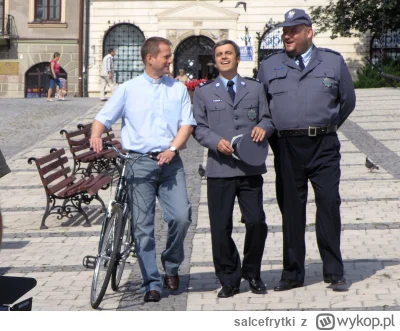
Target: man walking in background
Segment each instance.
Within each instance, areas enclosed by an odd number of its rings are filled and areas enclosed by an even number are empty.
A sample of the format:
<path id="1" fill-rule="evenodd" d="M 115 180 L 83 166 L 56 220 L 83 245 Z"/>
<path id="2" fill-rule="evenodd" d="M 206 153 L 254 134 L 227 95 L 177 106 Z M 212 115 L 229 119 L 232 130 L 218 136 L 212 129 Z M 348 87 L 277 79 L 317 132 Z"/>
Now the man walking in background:
<path id="1" fill-rule="evenodd" d="M 114 77 L 114 61 L 115 51 L 113 48 L 109 48 L 111 49 L 108 49 L 108 54 L 104 57 L 102 63 L 101 76 L 101 82 L 100 97 L 101 101 L 108 101 L 105 97 L 105 92 L 107 84 L 111 89 L 111 93 L 113 92 L 115 88 Z"/>

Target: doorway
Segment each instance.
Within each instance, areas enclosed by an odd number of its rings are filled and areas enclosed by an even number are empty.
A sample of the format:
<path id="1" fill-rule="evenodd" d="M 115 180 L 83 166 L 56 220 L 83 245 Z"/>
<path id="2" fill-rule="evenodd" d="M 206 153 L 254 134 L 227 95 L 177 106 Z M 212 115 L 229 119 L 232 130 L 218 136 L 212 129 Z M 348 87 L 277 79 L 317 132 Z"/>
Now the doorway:
<path id="1" fill-rule="evenodd" d="M 179 72 L 179 69 L 184 69 L 187 76 L 191 79 L 212 79 L 218 76 L 218 71 L 215 67 L 213 57 L 213 48 L 215 43 L 209 38 L 204 36 L 192 36 L 182 41 L 176 48 L 174 58 L 174 77 L 178 76 Z"/>

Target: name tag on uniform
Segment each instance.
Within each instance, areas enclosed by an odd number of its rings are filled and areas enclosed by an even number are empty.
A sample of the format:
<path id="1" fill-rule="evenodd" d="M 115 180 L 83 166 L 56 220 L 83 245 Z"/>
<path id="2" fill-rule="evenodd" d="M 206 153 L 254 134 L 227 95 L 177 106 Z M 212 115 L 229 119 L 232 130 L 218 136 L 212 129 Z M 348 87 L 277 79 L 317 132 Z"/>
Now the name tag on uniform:
<path id="1" fill-rule="evenodd" d="M 282 67 L 277 67 L 273 69 L 275 70 L 280 70 L 284 69 L 283 65 Z"/>
<path id="2" fill-rule="evenodd" d="M 213 103 L 219 102 L 223 102 L 222 101 L 221 99 L 215 99 L 217 100 L 212 100 Z"/>

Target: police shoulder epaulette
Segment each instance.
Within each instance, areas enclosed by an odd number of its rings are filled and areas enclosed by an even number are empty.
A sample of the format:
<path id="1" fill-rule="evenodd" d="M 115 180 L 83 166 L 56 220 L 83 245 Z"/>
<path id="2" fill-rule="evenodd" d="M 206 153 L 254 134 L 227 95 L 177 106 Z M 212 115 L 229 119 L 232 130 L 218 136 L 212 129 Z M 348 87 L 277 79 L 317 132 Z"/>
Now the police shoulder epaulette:
<path id="1" fill-rule="evenodd" d="M 334 50 L 327 48 L 318 48 L 318 50 L 332 53 L 337 55 L 341 55 L 340 53 Z"/>
<path id="2" fill-rule="evenodd" d="M 201 83 L 198 85 L 199 87 L 200 88 L 213 82 L 215 80 L 208 80 L 208 81 Z"/>
<path id="3" fill-rule="evenodd" d="M 275 55 L 280 54 L 286 51 L 284 50 L 278 50 L 280 51 L 276 51 L 272 53 L 271 53 L 262 59 L 262 61 L 263 61 Z"/>
<path id="4" fill-rule="evenodd" d="M 255 81 L 259 83 L 261 83 L 261 81 L 259 79 L 251 77 L 244 77 L 244 79 Z"/>

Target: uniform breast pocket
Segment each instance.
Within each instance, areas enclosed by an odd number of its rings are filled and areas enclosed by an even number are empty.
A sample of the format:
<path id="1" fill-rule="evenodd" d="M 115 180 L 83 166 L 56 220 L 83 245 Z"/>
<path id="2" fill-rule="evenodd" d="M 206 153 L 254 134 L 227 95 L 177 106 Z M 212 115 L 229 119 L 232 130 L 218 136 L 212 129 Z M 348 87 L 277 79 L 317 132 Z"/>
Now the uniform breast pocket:
<path id="1" fill-rule="evenodd" d="M 169 124 L 177 124 L 180 120 L 181 108 L 181 104 L 180 100 L 170 100 L 164 102 L 163 111 L 164 109 L 164 115 L 167 120 Z"/>
<path id="2" fill-rule="evenodd" d="M 273 97 L 274 96 L 278 96 L 286 93 L 288 89 L 287 84 L 285 84 L 285 80 L 288 72 L 286 68 L 284 69 L 274 71 L 274 75 L 270 78 L 269 83 L 268 93 Z"/>
<path id="3" fill-rule="evenodd" d="M 223 123 L 228 121 L 228 116 L 225 102 L 214 102 L 216 103 L 211 103 L 207 105 L 208 120 L 210 127 Z"/>
<path id="4" fill-rule="evenodd" d="M 250 121 L 258 122 L 259 118 L 259 109 L 258 100 L 256 99 L 252 100 L 243 100 L 242 105 L 242 106 L 244 113 L 245 118 Z"/>
<path id="5" fill-rule="evenodd" d="M 325 92 L 333 95 L 336 96 L 338 92 L 338 83 L 335 79 L 334 69 L 328 69 L 318 68 L 313 72 L 312 77 L 313 81 L 312 86 L 313 84 L 313 90 L 318 91 Z"/>

